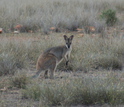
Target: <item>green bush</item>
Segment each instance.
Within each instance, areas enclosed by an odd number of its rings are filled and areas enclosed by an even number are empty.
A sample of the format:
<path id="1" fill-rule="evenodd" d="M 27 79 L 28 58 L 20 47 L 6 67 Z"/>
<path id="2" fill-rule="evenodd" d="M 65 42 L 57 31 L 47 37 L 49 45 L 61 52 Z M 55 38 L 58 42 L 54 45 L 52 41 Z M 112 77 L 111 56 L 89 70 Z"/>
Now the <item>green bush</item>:
<path id="1" fill-rule="evenodd" d="M 103 11 L 100 17 L 101 17 L 101 18 L 106 20 L 106 24 L 109 26 L 111 26 L 115 25 L 116 21 L 117 23 L 116 11 L 112 10 L 113 9 L 109 9 L 104 11 Z"/>

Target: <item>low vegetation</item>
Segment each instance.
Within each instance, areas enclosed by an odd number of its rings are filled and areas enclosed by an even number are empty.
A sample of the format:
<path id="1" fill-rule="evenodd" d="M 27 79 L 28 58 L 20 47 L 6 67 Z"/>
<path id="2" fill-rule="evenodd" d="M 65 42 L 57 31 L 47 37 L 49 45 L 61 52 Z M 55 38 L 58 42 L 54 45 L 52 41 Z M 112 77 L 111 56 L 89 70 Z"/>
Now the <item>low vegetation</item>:
<path id="1" fill-rule="evenodd" d="M 116 37 L 112 39 L 100 38 L 99 37 L 93 38 L 89 37 L 91 36 L 86 36 L 82 38 L 80 38 L 76 37 L 77 36 L 76 34 L 73 42 L 73 49 L 71 57 L 71 62 L 69 66 L 70 70 L 76 70 L 87 71 L 101 68 L 104 69 L 110 69 L 117 70 L 117 69 L 121 70 L 123 65 L 123 61 L 124 47 L 123 48 L 124 43 L 123 39 Z M 63 34 L 55 34 L 48 36 L 48 39 L 44 39 L 44 37 L 40 37 L 40 39 L 36 41 L 35 42 L 29 39 L 28 42 L 25 36 L 22 41 L 16 39 L 16 40 L 4 38 L 0 43 L 1 52 L 0 55 L 0 75 L 14 74 L 17 70 L 18 69 L 26 68 L 30 68 L 33 65 L 35 65 L 38 57 L 44 50 L 52 46 L 56 46 L 64 43 L 62 35 L 61 37 L 59 36 Z M 64 60 L 63 63 L 57 68 L 59 69 L 63 69 L 64 65 Z"/>
<path id="2" fill-rule="evenodd" d="M 24 88 L 22 89 L 26 88 L 27 84 L 29 83 L 29 79 L 26 75 L 26 73 L 21 73 L 17 74 L 10 79 L 10 87 L 22 88 L 20 89 Z"/>
<path id="3" fill-rule="evenodd" d="M 97 69 L 101 68 L 104 69 L 121 69 L 122 67 L 122 60 L 121 60 L 123 56 L 123 51 L 121 49 L 124 47 L 119 46 L 119 43 L 121 46 L 123 43 L 123 41 L 121 42 L 122 44 L 120 44 L 119 40 L 120 41 L 122 40 L 118 38 L 111 39 L 93 38 L 92 39 L 89 37 L 85 37 L 81 39 L 76 43 L 79 44 L 74 46 L 73 54 L 77 56 L 73 56 L 74 58 L 74 60 L 72 64 L 73 64 L 74 68 L 78 69 L 76 68 L 82 69 L 88 71 L 86 70 Z M 87 40 L 88 38 L 88 42 Z"/>
<path id="4" fill-rule="evenodd" d="M 98 104 L 101 105 L 106 103 L 110 105 L 124 104 L 124 96 L 123 98 L 124 91 L 124 85 L 120 78 L 121 77 L 119 77 L 113 73 L 109 73 L 106 78 L 101 77 L 97 77 L 93 76 L 89 78 L 89 75 L 88 77 L 78 78 L 65 78 L 58 81 L 58 80 L 49 81 L 49 82 L 45 80 L 43 82 L 43 79 L 41 84 L 37 83 L 32 84 L 28 85 L 26 89 L 22 91 L 22 97 L 28 99 L 32 99 L 36 100 L 41 101 L 42 104 L 49 106 L 56 106 L 61 105 L 61 106 L 80 105 L 94 105 Z"/>

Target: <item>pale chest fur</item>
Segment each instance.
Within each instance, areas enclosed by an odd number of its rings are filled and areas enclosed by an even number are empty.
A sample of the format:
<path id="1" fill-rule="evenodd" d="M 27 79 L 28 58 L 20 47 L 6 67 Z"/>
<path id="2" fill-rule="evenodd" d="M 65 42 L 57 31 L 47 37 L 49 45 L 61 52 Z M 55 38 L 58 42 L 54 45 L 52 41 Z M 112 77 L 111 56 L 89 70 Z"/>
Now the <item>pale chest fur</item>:
<path id="1" fill-rule="evenodd" d="M 57 65 L 63 61 L 64 58 L 66 61 L 69 60 L 71 51 L 72 51 L 72 47 L 71 47 L 68 49 L 67 50 L 64 54 L 62 58 L 63 59 L 57 60 Z"/>
<path id="2" fill-rule="evenodd" d="M 68 57 L 66 56 L 70 57 L 70 54 L 72 50 L 72 47 L 70 47 L 65 54 L 64 58 L 65 57 Z"/>

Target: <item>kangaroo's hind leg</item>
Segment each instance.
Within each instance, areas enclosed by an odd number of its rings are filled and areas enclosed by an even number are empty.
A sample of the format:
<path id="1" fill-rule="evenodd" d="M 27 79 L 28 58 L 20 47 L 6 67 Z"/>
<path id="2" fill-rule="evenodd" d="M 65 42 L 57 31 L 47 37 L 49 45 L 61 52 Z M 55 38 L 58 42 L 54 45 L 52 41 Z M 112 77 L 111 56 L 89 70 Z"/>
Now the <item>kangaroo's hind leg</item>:
<path id="1" fill-rule="evenodd" d="M 52 66 L 54 67 L 51 69 L 50 70 L 50 79 L 54 79 L 54 73 L 56 69 L 56 64 Z"/>
<path id="2" fill-rule="evenodd" d="M 52 62 L 49 68 L 50 75 L 50 79 L 54 79 L 54 73 L 56 69 L 57 65 L 56 58 L 54 56 L 51 61 Z"/>
<path id="3" fill-rule="evenodd" d="M 44 74 L 45 79 L 48 78 L 48 70 L 46 70 Z"/>
<path id="4" fill-rule="evenodd" d="M 46 58 L 44 62 L 44 69 L 46 69 L 45 74 L 44 72 L 44 77 L 47 78 L 48 76 L 48 71 L 50 75 L 50 79 L 53 79 L 54 77 L 54 72 L 56 68 L 57 64 L 57 59 L 54 55 L 49 53 L 49 54 L 46 55 Z"/>

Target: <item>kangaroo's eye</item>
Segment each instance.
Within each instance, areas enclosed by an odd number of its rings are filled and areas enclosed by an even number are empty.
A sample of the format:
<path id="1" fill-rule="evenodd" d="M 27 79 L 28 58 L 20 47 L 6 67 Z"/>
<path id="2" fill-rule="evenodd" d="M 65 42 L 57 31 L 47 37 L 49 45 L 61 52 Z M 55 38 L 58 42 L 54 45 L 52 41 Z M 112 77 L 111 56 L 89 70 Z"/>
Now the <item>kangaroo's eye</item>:
<path id="1" fill-rule="evenodd" d="M 65 44 L 70 45 L 72 43 L 67 43 Z"/>

